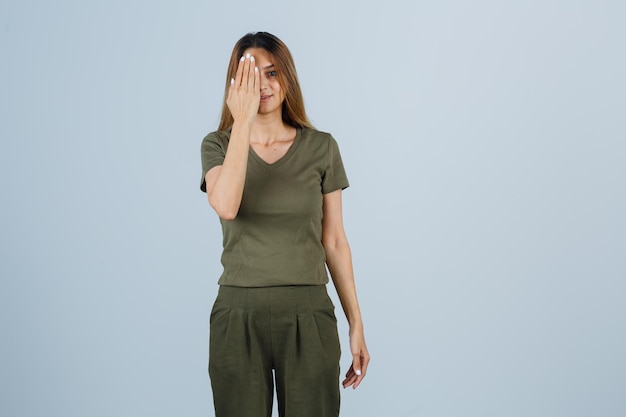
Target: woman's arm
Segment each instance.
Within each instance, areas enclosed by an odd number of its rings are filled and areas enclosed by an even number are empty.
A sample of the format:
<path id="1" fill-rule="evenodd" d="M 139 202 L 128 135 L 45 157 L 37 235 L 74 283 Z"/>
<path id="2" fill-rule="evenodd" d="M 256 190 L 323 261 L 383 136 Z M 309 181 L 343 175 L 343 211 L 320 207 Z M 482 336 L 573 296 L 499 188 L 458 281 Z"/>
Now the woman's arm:
<path id="1" fill-rule="evenodd" d="M 247 162 L 249 151 L 251 126 L 258 111 L 260 96 L 260 76 L 253 57 L 242 58 L 235 77 L 230 86 L 227 100 L 227 104 L 234 120 L 230 138 L 223 165 L 214 167 L 207 172 L 205 177 L 208 201 L 222 219 L 231 220 L 236 217 L 241 203 L 245 181 Z"/>
<path id="2" fill-rule="evenodd" d="M 323 195 L 323 224 L 322 242 L 326 255 L 326 261 L 343 309 L 349 324 L 350 347 L 353 358 L 352 364 L 343 383 L 344 388 L 351 386 L 356 389 L 365 376 L 370 358 L 365 342 L 363 324 L 357 296 L 353 272 L 351 252 L 343 225 L 342 212 L 342 190 L 337 190 Z"/>

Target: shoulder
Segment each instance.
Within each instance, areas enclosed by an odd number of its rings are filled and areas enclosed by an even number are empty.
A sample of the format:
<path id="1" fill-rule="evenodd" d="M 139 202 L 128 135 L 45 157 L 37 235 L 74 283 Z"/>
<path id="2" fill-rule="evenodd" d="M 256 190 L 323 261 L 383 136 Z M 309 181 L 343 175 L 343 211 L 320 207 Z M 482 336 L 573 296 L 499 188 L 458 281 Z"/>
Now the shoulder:
<path id="1" fill-rule="evenodd" d="M 227 129 L 229 130 L 215 131 L 209 133 L 203 138 L 202 143 L 202 147 L 210 146 L 214 146 L 216 145 L 225 148 L 229 141 L 231 130 Z"/>
<path id="2" fill-rule="evenodd" d="M 329 148 L 338 146 L 334 137 L 330 133 L 322 131 L 312 128 L 304 127 L 302 129 L 301 138 L 303 143 L 310 147 L 322 149 L 328 151 Z"/>
<path id="3" fill-rule="evenodd" d="M 319 140 L 327 142 L 333 140 L 332 136 L 330 133 L 318 130 L 314 128 L 304 127 L 300 129 L 302 129 L 302 137 L 313 140 Z"/>

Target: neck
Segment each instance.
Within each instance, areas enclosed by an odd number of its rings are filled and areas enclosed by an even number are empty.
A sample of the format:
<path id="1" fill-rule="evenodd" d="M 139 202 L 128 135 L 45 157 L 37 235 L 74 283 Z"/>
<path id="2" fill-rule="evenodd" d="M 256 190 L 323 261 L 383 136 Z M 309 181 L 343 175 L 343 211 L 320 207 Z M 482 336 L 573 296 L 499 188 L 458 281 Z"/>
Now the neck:
<path id="1" fill-rule="evenodd" d="M 251 141 L 267 145 L 277 141 L 284 137 L 285 135 L 291 128 L 283 122 L 281 113 L 277 115 L 257 115 L 252 126 L 251 137 Z"/>

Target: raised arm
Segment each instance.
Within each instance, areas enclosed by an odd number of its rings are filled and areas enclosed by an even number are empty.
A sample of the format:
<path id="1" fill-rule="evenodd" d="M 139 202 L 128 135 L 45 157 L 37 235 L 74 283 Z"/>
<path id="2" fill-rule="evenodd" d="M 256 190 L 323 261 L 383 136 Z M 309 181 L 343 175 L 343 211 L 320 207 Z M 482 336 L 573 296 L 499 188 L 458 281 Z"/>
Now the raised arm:
<path id="1" fill-rule="evenodd" d="M 349 325 L 350 347 L 353 358 L 352 365 L 346 373 L 346 377 L 342 384 L 344 388 L 351 386 L 356 389 L 365 376 L 370 358 L 365 342 L 363 324 L 355 286 L 351 253 L 343 225 L 342 212 L 342 191 L 338 190 L 323 195 L 323 223 L 322 242 L 326 255 L 326 260 L 331 276 Z"/>
<path id="2" fill-rule="evenodd" d="M 258 111 L 260 96 L 260 76 L 253 57 L 249 56 L 241 58 L 235 78 L 231 80 L 231 85 L 228 93 L 227 104 L 234 120 L 228 145 L 223 164 L 212 168 L 206 173 L 205 177 L 208 200 L 221 219 L 231 220 L 235 218 L 239 210 L 243 193 L 250 142 L 251 127 Z"/>

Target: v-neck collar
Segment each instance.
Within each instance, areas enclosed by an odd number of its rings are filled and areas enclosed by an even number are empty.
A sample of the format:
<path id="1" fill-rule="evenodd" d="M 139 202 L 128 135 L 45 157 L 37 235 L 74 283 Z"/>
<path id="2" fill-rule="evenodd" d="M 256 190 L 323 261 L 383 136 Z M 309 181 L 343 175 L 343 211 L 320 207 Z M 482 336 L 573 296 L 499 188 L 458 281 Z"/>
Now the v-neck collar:
<path id="1" fill-rule="evenodd" d="M 302 131 L 301 127 L 296 127 L 296 135 L 293 142 L 289 147 L 286 153 L 279 159 L 272 163 L 268 163 L 257 154 L 250 145 L 249 152 L 251 156 L 258 162 L 263 166 L 268 169 L 273 169 L 283 164 L 287 160 L 288 160 L 295 151 L 299 144 Z"/>

